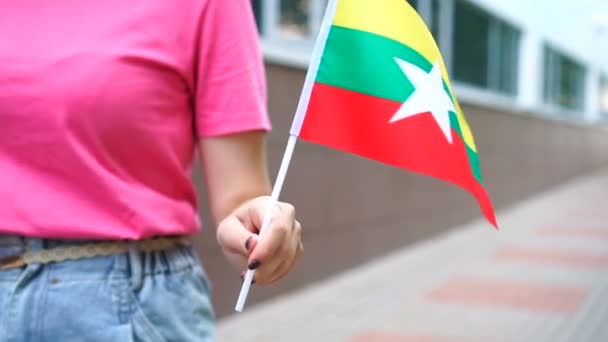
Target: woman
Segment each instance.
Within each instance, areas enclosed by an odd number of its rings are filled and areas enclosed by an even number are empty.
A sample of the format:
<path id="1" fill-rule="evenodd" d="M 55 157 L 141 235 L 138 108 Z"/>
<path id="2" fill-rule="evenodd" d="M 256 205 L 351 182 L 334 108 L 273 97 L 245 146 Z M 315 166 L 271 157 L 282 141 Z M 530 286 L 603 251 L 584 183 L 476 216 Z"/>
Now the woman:
<path id="1" fill-rule="evenodd" d="M 265 80 L 249 0 L 141 0 L 137 1 L 23 0 L 0 2 L 0 341 L 213 341 L 213 317 L 207 281 L 188 239 L 199 230 L 195 191 L 188 174 L 197 150 L 202 161 L 212 213 L 217 223 L 217 240 L 236 270 L 235 279 L 248 268 L 257 269 L 255 283 L 264 285 L 276 282 L 290 271 L 302 251 L 300 228 L 290 204 L 278 203 L 268 234 L 258 241 L 258 234 L 270 187 L 265 164 L 264 132 L 271 128 L 265 110 Z"/>

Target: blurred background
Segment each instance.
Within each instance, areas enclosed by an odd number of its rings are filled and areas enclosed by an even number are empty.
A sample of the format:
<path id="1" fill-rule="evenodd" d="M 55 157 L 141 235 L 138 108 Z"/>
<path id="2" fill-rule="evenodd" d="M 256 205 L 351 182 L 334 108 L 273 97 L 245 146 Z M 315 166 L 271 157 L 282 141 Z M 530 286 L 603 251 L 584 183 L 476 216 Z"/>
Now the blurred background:
<path id="1" fill-rule="evenodd" d="M 410 1 L 428 25 L 440 47 L 458 97 L 477 142 L 485 184 L 498 212 L 502 210 L 572 179 L 595 171 L 608 163 L 608 31 L 608 2 L 603 0 L 418 0 Z M 248 309 L 273 298 L 278 298 L 369 262 L 396 250 L 406 248 L 480 217 L 477 203 L 468 193 L 449 184 L 322 147 L 302 142 L 297 146 L 281 198 L 294 204 L 304 228 L 304 257 L 291 275 L 278 285 L 267 288 L 254 288 L 249 297 Z M 275 176 L 283 153 L 311 52 L 326 4 L 326 0 L 254 0 L 252 8 L 256 16 L 266 63 L 269 94 L 269 105 L 273 126 L 268 145 L 271 176 Z M 231 316 L 241 282 L 238 274 L 230 270 L 217 247 L 213 227 L 208 218 L 203 182 L 196 172 L 196 180 L 200 187 L 204 232 L 198 243 L 199 252 L 211 279 L 218 318 L 223 319 Z"/>

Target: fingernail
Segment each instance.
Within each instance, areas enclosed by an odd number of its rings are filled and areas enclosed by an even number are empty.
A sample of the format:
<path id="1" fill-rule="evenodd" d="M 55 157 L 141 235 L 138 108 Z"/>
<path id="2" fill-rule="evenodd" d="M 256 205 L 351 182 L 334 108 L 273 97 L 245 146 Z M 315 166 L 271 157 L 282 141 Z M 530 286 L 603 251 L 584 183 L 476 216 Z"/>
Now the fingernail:
<path id="1" fill-rule="evenodd" d="M 255 259 L 248 265 L 248 269 L 250 270 L 254 270 L 258 268 L 261 264 L 261 262 L 259 260 Z"/>
<path id="2" fill-rule="evenodd" d="M 252 285 L 256 283 L 256 282 L 255 278 L 253 278 L 251 283 Z M 239 276 L 241 277 L 241 281 L 243 282 L 245 277 L 244 275 Z"/>
<path id="3" fill-rule="evenodd" d="M 253 238 L 253 236 L 250 236 L 245 242 L 245 247 L 247 251 L 249 251 L 250 245 Z"/>

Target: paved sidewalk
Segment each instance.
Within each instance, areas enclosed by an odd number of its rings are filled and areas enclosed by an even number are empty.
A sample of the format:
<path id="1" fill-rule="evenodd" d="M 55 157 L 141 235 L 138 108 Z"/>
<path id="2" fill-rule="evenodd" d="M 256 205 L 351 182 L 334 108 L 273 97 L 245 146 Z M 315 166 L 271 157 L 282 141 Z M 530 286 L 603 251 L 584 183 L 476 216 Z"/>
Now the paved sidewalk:
<path id="1" fill-rule="evenodd" d="M 252 308 L 218 323 L 218 341 L 284 341 L 407 342 L 498 341 L 601 342 L 608 341 L 608 169 L 574 181 L 554 190 L 537 196 L 511 209 L 497 213 L 501 229 L 497 232 L 484 222 L 478 221 L 454 229 L 449 233 L 404 249 L 352 271 L 339 274 L 328 280 Z"/>

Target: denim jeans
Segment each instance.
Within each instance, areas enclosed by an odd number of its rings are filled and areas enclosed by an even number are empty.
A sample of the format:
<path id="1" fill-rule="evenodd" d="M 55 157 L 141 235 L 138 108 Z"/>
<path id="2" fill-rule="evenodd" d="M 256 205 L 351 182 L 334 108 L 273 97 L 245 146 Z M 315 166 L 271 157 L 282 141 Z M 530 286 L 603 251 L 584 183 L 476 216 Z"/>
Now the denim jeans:
<path id="1" fill-rule="evenodd" d="M 44 265 L 34 264 L 18 269 L 0 271 L 0 342 L 107 341 L 118 342 L 141 341 L 151 342 L 170 341 L 214 341 L 214 316 L 210 299 L 209 283 L 195 252 L 189 247 L 177 247 L 166 251 L 146 253 L 133 250 L 126 254 L 67 261 Z M 65 244 L 64 242 L 28 238 L 22 240 L 32 250 L 38 250 L 52 246 Z M 0 235 L 0 255 L 10 252 L 9 248 L 20 248 L 5 241 Z"/>

